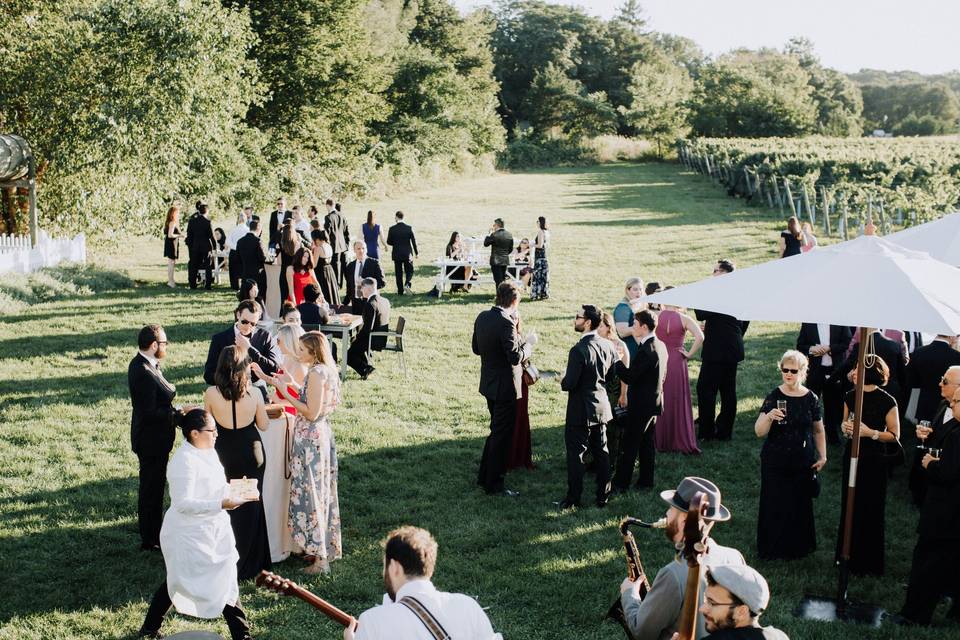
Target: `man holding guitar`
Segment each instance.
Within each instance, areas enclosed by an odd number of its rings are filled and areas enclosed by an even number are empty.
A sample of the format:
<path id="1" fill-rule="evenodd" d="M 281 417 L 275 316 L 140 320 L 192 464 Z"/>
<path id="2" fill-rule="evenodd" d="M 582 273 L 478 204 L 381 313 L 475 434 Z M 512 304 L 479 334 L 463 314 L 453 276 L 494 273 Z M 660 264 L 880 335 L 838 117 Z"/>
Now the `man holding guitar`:
<path id="1" fill-rule="evenodd" d="M 633 640 L 669 640 L 680 629 L 688 577 L 688 561 L 678 554 L 677 558 L 658 572 L 648 593 L 641 598 L 640 591 L 643 575 L 635 580 L 625 579 L 621 586 L 621 601 L 626 622 Z M 721 494 L 715 484 L 703 478 L 687 477 L 682 480 L 676 490 L 663 491 L 660 496 L 669 506 L 666 515 L 666 536 L 678 549 L 684 547 L 685 527 L 693 498 L 698 494 L 705 496 L 706 504 L 702 511 L 699 529 L 704 549 L 700 563 L 712 565 L 745 565 L 742 554 L 737 550 L 719 545 L 708 536 L 713 524 L 731 519 L 729 510 L 721 504 Z M 696 616 L 695 639 L 706 637 L 703 616 Z M 702 577 L 696 597 L 706 589 L 706 581 Z"/>

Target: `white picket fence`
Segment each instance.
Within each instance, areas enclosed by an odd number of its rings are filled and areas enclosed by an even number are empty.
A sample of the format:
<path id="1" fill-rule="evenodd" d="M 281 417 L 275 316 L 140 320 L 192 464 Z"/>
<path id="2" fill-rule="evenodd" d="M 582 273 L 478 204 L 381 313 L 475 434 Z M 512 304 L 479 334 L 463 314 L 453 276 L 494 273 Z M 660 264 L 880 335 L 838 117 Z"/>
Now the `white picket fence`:
<path id="1" fill-rule="evenodd" d="M 42 229 L 38 237 L 38 245 L 32 248 L 29 236 L 0 235 L 0 273 L 10 272 L 27 273 L 43 268 L 55 266 L 63 262 L 85 263 L 86 259 L 85 235 L 81 233 L 71 239 L 67 238 L 51 239 Z"/>

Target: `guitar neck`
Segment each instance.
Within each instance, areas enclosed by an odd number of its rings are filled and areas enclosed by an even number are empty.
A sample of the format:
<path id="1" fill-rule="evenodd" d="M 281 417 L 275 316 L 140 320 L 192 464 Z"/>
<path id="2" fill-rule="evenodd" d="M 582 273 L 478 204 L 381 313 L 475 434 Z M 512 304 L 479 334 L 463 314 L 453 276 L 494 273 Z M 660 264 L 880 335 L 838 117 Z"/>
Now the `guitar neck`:
<path id="1" fill-rule="evenodd" d="M 349 626 L 353 623 L 354 617 L 312 593 L 300 587 L 296 587 L 293 591 L 293 595 L 316 608 L 328 617 L 344 627 Z"/>
<path id="2" fill-rule="evenodd" d="M 697 618 L 698 614 L 700 579 L 702 570 L 700 564 L 688 567 L 684 601 L 678 628 L 679 640 L 692 640 L 696 639 Z"/>

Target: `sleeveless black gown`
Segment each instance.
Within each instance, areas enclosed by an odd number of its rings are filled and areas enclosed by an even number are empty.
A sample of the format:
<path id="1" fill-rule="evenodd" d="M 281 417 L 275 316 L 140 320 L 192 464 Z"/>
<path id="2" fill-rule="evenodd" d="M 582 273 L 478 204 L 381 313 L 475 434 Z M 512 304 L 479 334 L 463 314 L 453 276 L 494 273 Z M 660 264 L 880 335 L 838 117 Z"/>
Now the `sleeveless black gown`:
<path id="1" fill-rule="evenodd" d="M 239 555 L 238 564 L 238 580 L 254 579 L 262 570 L 271 568 L 270 552 L 265 515 L 262 500 L 257 500 L 228 511 Z M 260 461 L 264 460 L 262 442 L 254 421 L 242 428 L 237 428 L 235 402 L 231 402 L 234 429 L 229 429 L 217 424 L 218 435 L 215 448 L 226 473 L 227 480 L 256 477 L 258 489 L 262 493 L 265 465 L 262 461 L 258 466 L 255 450 L 260 450 Z"/>

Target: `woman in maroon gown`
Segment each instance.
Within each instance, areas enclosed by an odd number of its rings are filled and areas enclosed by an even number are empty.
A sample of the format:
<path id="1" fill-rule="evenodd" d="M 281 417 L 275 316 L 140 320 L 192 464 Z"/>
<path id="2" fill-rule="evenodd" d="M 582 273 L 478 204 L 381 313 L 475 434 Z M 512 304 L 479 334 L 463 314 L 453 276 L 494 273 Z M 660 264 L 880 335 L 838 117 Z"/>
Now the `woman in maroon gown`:
<path id="1" fill-rule="evenodd" d="M 663 391 L 663 414 L 658 417 L 655 432 L 655 444 L 658 451 L 673 451 L 696 454 L 700 452 L 695 435 L 687 364 L 687 360 L 694 355 L 703 342 L 703 332 L 692 318 L 682 313 L 677 308 L 664 305 L 659 315 L 655 333 L 657 338 L 665 344 L 668 353 L 667 368 Z M 683 349 L 687 333 L 693 334 L 694 341 L 689 351 Z"/>

